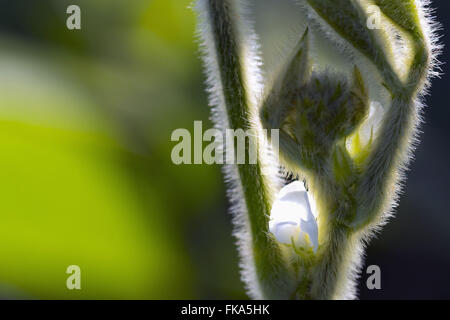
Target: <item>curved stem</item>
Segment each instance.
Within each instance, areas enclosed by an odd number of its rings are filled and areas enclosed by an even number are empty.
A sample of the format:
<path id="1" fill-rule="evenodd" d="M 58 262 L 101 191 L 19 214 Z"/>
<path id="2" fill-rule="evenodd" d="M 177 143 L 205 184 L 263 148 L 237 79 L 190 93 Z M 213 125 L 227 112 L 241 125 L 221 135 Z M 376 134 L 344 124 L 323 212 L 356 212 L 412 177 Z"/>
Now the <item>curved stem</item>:
<path id="1" fill-rule="evenodd" d="M 259 132 L 259 123 L 252 117 L 256 112 L 257 106 L 252 103 L 250 87 L 247 81 L 251 75 L 246 74 L 244 36 L 237 21 L 241 18 L 241 12 L 233 0 L 203 0 L 204 9 L 208 12 L 206 17 L 211 33 L 212 43 L 206 43 L 207 46 L 212 45 L 220 83 L 221 92 L 217 93 L 221 96 L 225 107 L 226 121 L 228 128 L 232 129 L 255 130 Z M 287 268 L 279 246 L 272 237 L 268 236 L 268 218 L 272 203 L 271 195 L 272 187 L 261 158 L 259 156 L 256 164 L 237 164 L 235 169 L 238 175 L 233 182 L 238 185 L 244 199 L 246 217 L 242 217 L 248 224 L 244 227 L 249 229 L 251 245 L 250 249 L 258 284 L 247 284 L 259 288 L 256 298 L 288 298 L 290 285 L 295 285 L 291 272 Z M 248 156 L 250 144 L 246 144 L 244 153 Z M 264 148 L 261 139 L 257 144 L 260 149 Z M 256 154 L 261 155 L 261 150 Z"/>
<path id="2" fill-rule="evenodd" d="M 422 33 L 418 32 L 413 34 L 415 53 L 411 69 L 406 82 L 401 88 L 392 90 L 393 99 L 382 126 L 374 149 L 367 160 L 367 165 L 358 185 L 357 199 L 362 199 L 358 207 L 357 219 L 351 225 L 357 229 L 363 228 L 374 221 L 376 216 L 382 211 L 389 207 L 398 188 L 396 184 L 400 174 L 396 168 L 403 168 L 407 163 L 414 136 L 415 129 L 418 124 L 419 112 L 414 101 L 429 64 L 429 56 L 426 49 Z"/>

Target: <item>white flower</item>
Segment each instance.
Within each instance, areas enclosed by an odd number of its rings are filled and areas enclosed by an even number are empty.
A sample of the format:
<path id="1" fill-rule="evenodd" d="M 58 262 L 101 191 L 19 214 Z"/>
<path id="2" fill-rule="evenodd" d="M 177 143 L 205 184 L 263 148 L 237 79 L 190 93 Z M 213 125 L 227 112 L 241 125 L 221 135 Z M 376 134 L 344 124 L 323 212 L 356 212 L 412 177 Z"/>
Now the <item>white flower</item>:
<path id="1" fill-rule="evenodd" d="M 384 115 L 384 109 L 380 102 L 375 101 L 370 104 L 369 114 L 367 118 L 356 133 L 347 139 L 346 146 L 351 155 L 355 155 L 358 151 L 366 147 L 372 142 L 381 126 Z"/>
<path id="2" fill-rule="evenodd" d="M 312 248 L 316 252 L 318 245 L 318 238 L 317 213 L 314 200 L 311 195 L 307 192 L 302 182 L 295 181 L 281 189 L 272 207 L 269 224 L 269 230 L 279 242 L 286 244 L 290 244 L 294 243 L 297 247 Z"/>
<path id="3" fill-rule="evenodd" d="M 362 146 L 365 146 L 371 141 L 381 125 L 384 115 L 384 111 L 383 107 L 380 103 L 375 101 L 371 103 L 368 117 L 364 124 L 361 127 L 359 132 Z"/>

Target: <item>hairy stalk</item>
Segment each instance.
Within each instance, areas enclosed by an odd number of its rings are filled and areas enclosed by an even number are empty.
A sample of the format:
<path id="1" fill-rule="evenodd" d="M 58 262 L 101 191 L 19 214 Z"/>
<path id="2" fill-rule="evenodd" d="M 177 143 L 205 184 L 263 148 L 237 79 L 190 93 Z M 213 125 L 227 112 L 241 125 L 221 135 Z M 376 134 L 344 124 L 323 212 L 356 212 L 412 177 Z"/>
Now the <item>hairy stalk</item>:
<path id="1" fill-rule="evenodd" d="M 238 243 L 240 247 L 244 280 L 247 284 L 250 294 L 255 298 L 287 298 L 289 293 L 285 291 L 285 286 L 290 286 L 292 276 L 285 266 L 281 251 L 273 238 L 267 236 L 268 230 L 268 216 L 271 208 L 274 179 L 270 179 L 270 169 L 267 164 L 262 163 L 263 158 L 259 157 L 256 165 L 247 164 L 225 167 L 225 173 L 232 190 L 231 200 L 241 202 L 239 206 L 234 208 L 236 221 Z M 215 79 L 209 78 L 211 88 L 212 104 L 219 108 L 215 112 L 226 116 L 215 116 L 213 120 L 222 131 L 226 128 L 247 130 L 251 129 L 258 133 L 262 129 L 254 119 L 257 106 L 252 95 L 257 95 L 249 82 L 250 76 L 244 66 L 247 57 L 254 48 L 245 47 L 244 43 L 251 40 L 239 30 L 240 26 L 235 20 L 243 14 L 242 9 L 233 0 L 202 0 L 197 2 L 197 10 L 202 13 L 200 31 L 207 57 L 207 67 L 214 75 Z M 258 149 L 264 148 L 263 142 L 258 140 Z M 249 154 L 247 148 L 244 154 Z M 259 149 L 259 154 L 264 153 Z"/>

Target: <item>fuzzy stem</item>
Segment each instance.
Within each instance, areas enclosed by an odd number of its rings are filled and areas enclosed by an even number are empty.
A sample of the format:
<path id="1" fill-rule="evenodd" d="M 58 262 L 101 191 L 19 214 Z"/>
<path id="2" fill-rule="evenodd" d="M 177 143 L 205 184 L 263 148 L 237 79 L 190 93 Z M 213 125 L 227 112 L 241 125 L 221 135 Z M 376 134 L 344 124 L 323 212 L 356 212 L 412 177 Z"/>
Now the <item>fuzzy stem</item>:
<path id="1" fill-rule="evenodd" d="M 398 179 L 399 173 L 396 168 L 402 168 L 406 164 L 414 136 L 415 129 L 418 124 L 418 110 L 414 101 L 423 80 L 426 76 L 427 69 L 429 65 L 429 57 L 422 32 L 418 29 L 413 34 L 415 53 L 412 64 L 406 83 L 399 88 L 392 88 L 392 103 L 387 113 L 377 142 L 374 149 L 368 158 L 367 165 L 358 187 L 357 198 L 362 200 L 358 208 L 358 217 L 352 222 L 352 227 L 359 229 L 363 228 L 372 223 L 376 222 L 376 216 L 393 202 L 392 195 L 396 193 L 394 181 Z"/>
<path id="2" fill-rule="evenodd" d="M 312 186 L 316 193 L 319 197 L 322 204 L 320 210 L 322 225 L 321 229 L 322 235 L 321 243 L 324 243 L 318 252 L 310 277 L 310 286 L 306 295 L 313 299 L 332 299 L 353 298 L 354 290 L 349 287 L 355 284 L 350 281 L 349 283 L 348 275 L 352 273 L 358 264 L 354 265 L 355 256 L 354 253 L 359 243 L 357 235 L 344 223 L 346 217 L 352 216 L 356 209 L 356 203 L 353 198 L 347 194 L 347 185 L 337 181 L 336 177 L 332 173 L 330 168 L 331 164 L 327 163 L 324 167 L 329 169 L 321 173 L 316 171 L 313 177 L 309 178 L 313 181 Z M 344 291 L 342 288 L 350 289 Z"/>
<path id="3" fill-rule="evenodd" d="M 287 298 L 289 293 L 286 287 L 292 282 L 291 273 L 287 269 L 279 247 L 272 237 L 268 237 L 268 218 L 271 206 L 270 187 L 259 156 L 256 164 L 243 164 L 237 165 L 238 181 L 241 187 L 246 209 L 251 239 L 251 252 L 260 292 L 257 298 Z M 251 105 L 250 93 L 246 82 L 247 76 L 245 71 L 242 42 L 241 38 L 243 36 L 236 20 L 240 18 L 237 4 L 231 0 L 206 0 L 207 18 L 211 28 L 216 62 L 219 70 L 223 97 L 229 128 L 236 130 L 241 129 L 246 130 L 250 129 L 259 130 L 251 117 L 253 110 L 256 106 Z M 249 145 L 246 144 L 245 155 L 249 154 Z M 262 148 L 260 140 L 257 147 Z"/>

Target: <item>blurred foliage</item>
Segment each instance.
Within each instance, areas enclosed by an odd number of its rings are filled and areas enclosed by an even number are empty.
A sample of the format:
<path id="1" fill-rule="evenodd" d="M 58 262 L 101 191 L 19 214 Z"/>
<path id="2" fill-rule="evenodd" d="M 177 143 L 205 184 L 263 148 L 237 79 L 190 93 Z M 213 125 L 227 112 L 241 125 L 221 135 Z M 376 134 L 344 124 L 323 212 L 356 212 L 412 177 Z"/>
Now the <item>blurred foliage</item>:
<path id="1" fill-rule="evenodd" d="M 0 295 L 5 298 L 123 298 L 127 299 L 162 298 L 243 297 L 232 247 L 229 222 L 225 213 L 219 167 L 186 167 L 173 165 L 170 158 L 172 131 L 179 127 L 192 128 L 194 119 L 207 121 L 208 114 L 194 35 L 195 16 L 188 7 L 189 1 L 173 0 L 135 1 L 76 1 L 82 12 L 82 31 L 70 31 L 65 26 L 67 6 L 74 1 L 1 1 L 0 41 L 2 48 L 0 55 L 0 166 L 1 219 L 0 232 Z M 82 291 L 66 289 L 66 267 L 72 264 L 81 266 Z M 211 234 L 204 229 L 218 219 L 224 226 L 219 233 Z M 217 250 L 223 252 L 206 268 L 201 267 Z"/>

